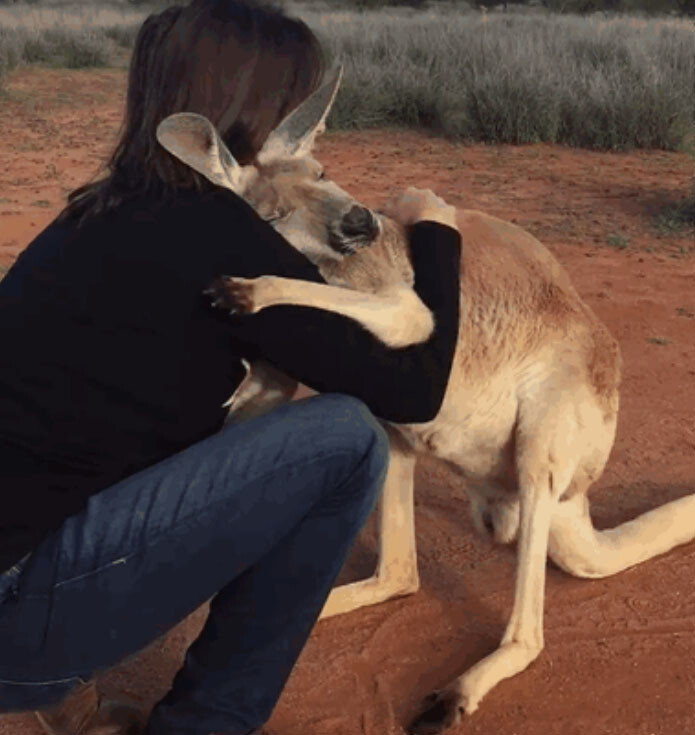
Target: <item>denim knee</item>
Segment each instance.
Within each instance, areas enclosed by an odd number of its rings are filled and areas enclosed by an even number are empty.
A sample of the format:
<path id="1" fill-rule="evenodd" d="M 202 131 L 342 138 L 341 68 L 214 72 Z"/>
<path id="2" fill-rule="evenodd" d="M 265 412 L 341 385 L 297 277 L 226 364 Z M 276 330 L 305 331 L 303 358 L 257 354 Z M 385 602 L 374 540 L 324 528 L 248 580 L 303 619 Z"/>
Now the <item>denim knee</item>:
<path id="1" fill-rule="evenodd" d="M 364 402 L 351 396 L 335 393 L 327 393 L 319 397 L 322 402 L 322 409 L 329 408 L 332 421 L 332 429 L 339 435 L 340 441 L 348 444 L 360 457 L 360 462 L 364 464 L 365 481 L 358 490 L 365 493 L 365 499 L 371 511 L 381 491 L 389 462 L 389 441 L 387 432 L 381 423 L 373 415 Z"/>
<path id="2" fill-rule="evenodd" d="M 370 451 L 378 458 L 387 459 L 389 443 L 387 433 L 381 423 L 371 412 L 365 403 L 359 399 L 351 396 L 337 393 L 326 393 L 318 397 L 322 404 L 322 409 L 328 409 L 337 425 L 347 430 L 347 436 L 354 437 L 354 441 L 361 446 L 364 445 L 365 452 Z"/>

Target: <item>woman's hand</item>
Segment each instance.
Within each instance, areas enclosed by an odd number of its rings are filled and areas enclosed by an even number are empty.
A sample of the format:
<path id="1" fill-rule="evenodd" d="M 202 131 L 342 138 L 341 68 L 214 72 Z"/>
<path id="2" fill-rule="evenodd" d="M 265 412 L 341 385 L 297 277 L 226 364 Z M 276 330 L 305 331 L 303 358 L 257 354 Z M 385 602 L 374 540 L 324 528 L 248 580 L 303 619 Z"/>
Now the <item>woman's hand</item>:
<path id="1" fill-rule="evenodd" d="M 439 197 L 431 189 L 418 189 L 410 186 L 403 192 L 390 200 L 380 211 L 386 216 L 396 221 L 403 226 L 407 226 L 422 220 L 436 221 L 458 230 L 456 222 L 456 209 Z"/>

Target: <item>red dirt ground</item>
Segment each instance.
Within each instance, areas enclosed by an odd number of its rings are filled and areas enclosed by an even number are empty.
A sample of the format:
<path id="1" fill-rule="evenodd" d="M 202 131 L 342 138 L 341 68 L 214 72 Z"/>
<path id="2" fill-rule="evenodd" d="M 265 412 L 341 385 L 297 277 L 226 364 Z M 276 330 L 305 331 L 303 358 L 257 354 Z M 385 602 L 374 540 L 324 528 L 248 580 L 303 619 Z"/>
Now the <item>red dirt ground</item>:
<path id="1" fill-rule="evenodd" d="M 368 205 L 379 207 L 393 189 L 428 186 L 452 204 L 483 210 L 518 223 L 540 238 L 568 269 L 579 292 L 618 338 L 625 363 L 617 440 L 607 470 L 594 488 L 592 509 L 598 527 L 612 526 L 656 505 L 695 490 L 695 232 L 659 238 L 653 217 L 665 203 L 679 201 L 687 192 L 695 164 L 687 155 L 661 152 L 606 154 L 546 146 L 459 146 L 415 132 L 330 133 L 319 141 L 317 153 L 333 179 Z M 416 475 L 417 523 L 422 588 L 416 595 L 318 623 L 272 718 L 272 731 L 280 735 L 384 735 L 401 733 L 423 695 L 464 670 L 496 646 L 512 606 L 515 552 L 476 538 L 468 518 L 464 491 L 447 469 L 423 460 Z M 695 542 L 608 580 L 576 580 L 549 566 L 546 598 L 546 650 L 528 670 L 496 687 L 484 700 L 479 711 L 452 730 L 452 734 L 672 735 L 695 732 Z M 0 267 L 6 266 L 58 212 L 66 193 L 92 175 L 112 146 L 120 120 L 126 78 L 122 70 L 72 71 L 25 69 L 13 73 L 0 104 Z M 204 622 L 205 606 L 134 661 L 116 668 L 102 679 L 109 693 L 125 692 L 150 706 L 165 693 L 187 646 Z M 368 528 L 344 571 L 344 580 L 368 575 L 374 562 L 373 534 Z M 29 715 L 0 716 L 0 735 L 35 735 L 39 731 Z M 627 239 L 627 248 L 611 247 L 611 235 Z"/>

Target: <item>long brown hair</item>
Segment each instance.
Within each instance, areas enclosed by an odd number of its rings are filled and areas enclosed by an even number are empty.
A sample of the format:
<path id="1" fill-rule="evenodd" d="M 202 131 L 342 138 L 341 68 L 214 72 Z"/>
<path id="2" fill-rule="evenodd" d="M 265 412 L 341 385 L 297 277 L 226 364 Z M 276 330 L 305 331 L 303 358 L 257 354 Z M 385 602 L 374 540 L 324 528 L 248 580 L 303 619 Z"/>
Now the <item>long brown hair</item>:
<path id="1" fill-rule="evenodd" d="M 205 115 L 216 127 L 235 158 L 242 164 L 251 163 L 270 133 L 287 114 L 318 88 L 325 70 L 326 60 L 321 43 L 303 21 L 286 16 L 279 7 L 255 0 L 193 0 L 187 7 L 173 6 L 147 18 L 139 31 L 130 63 L 125 117 L 118 142 L 106 165 L 106 175 L 73 191 L 61 216 L 75 215 L 82 222 L 88 217 L 112 208 L 130 197 L 152 195 L 161 202 L 180 188 L 195 188 L 202 191 L 213 186 L 199 174 L 173 157 L 158 144 L 155 135 L 156 127 L 167 115 L 184 111 Z"/>

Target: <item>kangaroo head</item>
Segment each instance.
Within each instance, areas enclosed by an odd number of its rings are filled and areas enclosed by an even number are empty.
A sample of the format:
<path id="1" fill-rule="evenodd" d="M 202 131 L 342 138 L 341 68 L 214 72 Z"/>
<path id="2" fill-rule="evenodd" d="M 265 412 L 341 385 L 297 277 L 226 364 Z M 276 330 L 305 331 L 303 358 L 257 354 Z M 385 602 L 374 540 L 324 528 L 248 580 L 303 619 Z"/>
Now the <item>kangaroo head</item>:
<path id="1" fill-rule="evenodd" d="M 252 165 L 242 166 L 236 161 L 211 122 L 203 116 L 192 113 L 179 113 L 167 117 L 157 127 L 157 139 L 165 149 L 215 184 L 229 189 L 244 199 L 297 249 L 316 264 L 330 260 L 340 260 L 361 246 L 371 244 L 381 232 L 381 218 L 360 204 L 350 195 L 324 175 L 323 168 L 311 155 L 316 136 L 325 130 L 325 120 L 333 104 L 342 76 L 342 66 L 337 66 L 327 74 L 326 81 L 311 96 L 284 118 L 268 138 Z"/>

